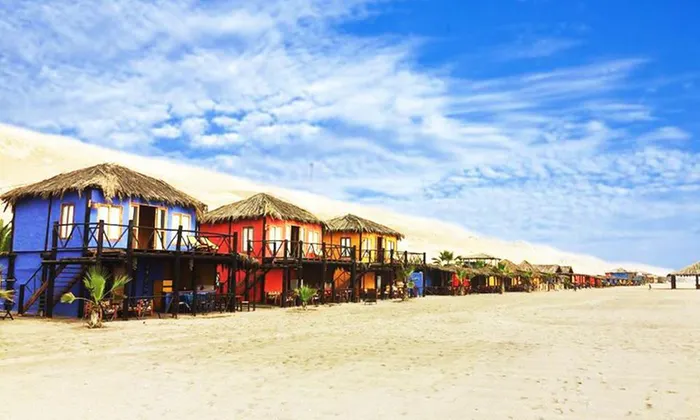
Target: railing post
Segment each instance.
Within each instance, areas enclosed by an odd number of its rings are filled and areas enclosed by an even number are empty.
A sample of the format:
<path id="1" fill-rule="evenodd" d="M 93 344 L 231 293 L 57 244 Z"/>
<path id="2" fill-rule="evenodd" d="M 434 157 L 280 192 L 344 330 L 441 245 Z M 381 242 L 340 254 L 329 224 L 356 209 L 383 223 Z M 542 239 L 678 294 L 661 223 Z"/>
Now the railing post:
<path id="1" fill-rule="evenodd" d="M 299 248 L 300 248 L 298 257 L 297 262 L 297 272 L 298 286 L 301 286 L 301 281 L 303 281 L 303 258 L 304 254 L 303 245 L 303 241 L 299 241 Z"/>
<path id="2" fill-rule="evenodd" d="M 408 252 L 406 251 L 404 251 L 404 256 L 403 256 L 404 261 L 404 265 L 408 265 Z"/>
<path id="3" fill-rule="evenodd" d="M 18 314 L 23 315 L 24 313 L 24 305 L 25 295 L 26 289 L 25 291 L 26 285 L 22 283 L 19 287 L 18 304 Z"/>
<path id="4" fill-rule="evenodd" d="M 393 249 L 391 249 L 390 252 L 390 265 L 393 266 L 394 264 L 394 254 L 395 250 Z"/>
<path id="5" fill-rule="evenodd" d="M 103 252 L 104 230 L 104 221 L 100 220 L 98 224 L 97 248 L 96 265 L 99 266 L 101 262 L 102 252 Z"/>
<path id="6" fill-rule="evenodd" d="M 182 233 L 183 230 L 181 224 L 177 231 L 176 246 L 174 264 L 173 299 L 173 303 L 175 306 L 174 312 L 175 318 L 179 313 L 179 297 L 180 279 L 181 275 L 180 270 L 181 255 Z"/>
<path id="7" fill-rule="evenodd" d="M 129 220 L 128 224 L 126 257 L 127 271 L 127 276 L 131 281 L 124 286 L 124 293 L 122 305 L 122 317 L 124 320 L 128 320 L 129 310 L 129 303 L 130 295 L 134 295 L 136 288 L 133 272 L 133 251 L 134 229 L 134 220 Z M 127 288 L 131 289 L 131 293 L 127 294 Z"/>
<path id="8" fill-rule="evenodd" d="M 289 240 L 285 239 L 284 241 L 283 248 L 284 258 L 285 260 L 289 258 L 290 257 L 289 250 Z"/>
<path id="9" fill-rule="evenodd" d="M 59 228 L 59 223 L 54 221 L 52 234 L 51 257 L 52 262 L 49 268 L 48 284 L 46 292 L 45 307 L 46 317 L 51 318 L 53 313 L 53 308 L 54 292 L 56 272 L 56 266 L 54 262 L 57 260 L 57 256 Z"/>
<path id="10" fill-rule="evenodd" d="M 191 311 L 193 316 L 196 316 L 197 310 L 196 312 L 197 298 L 197 289 L 196 291 L 197 285 L 196 268 L 194 264 L 194 257 L 191 257 L 191 277 L 192 299 L 192 304 Z"/>

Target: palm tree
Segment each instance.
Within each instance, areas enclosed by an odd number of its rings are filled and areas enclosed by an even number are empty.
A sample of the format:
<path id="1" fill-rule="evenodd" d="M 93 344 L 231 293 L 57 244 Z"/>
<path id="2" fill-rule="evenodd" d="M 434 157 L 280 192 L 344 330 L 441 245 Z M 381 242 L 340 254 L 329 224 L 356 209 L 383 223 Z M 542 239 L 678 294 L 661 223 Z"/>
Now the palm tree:
<path id="1" fill-rule="evenodd" d="M 64 294 L 61 298 L 61 303 L 70 304 L 77 300 L 83 300 L 90 303 L 90 311 L 88 321 L 88 328 L 100 328 L 102 325 L 103 312 L 102 303 L 110 294 L 114 294 L 115 290 L 122 288 L 131 280 L 128 276 L 122 275 L 114 277 L 111 289 L 107 290 L 107 283 L 110 275 L 99 267 L 92 267 L 85 276 L 83 280 L 85 286 L 89 293 L 89 299 L 74 296 L 71 292 Z"/>
<path id="2" fill-rule="evenodd" d="M 457 268 L 456 273 L 457 278 L 459 282 L 458 290 L 460 295 L 464 295 L 465 293 L 464 285 L 464 280 L 468 278 L 469 272 L 469 271 L 464 268 Z"/>
<path id="3" fill-rule="evenodd" d="M 441 251 L 438 257 L 434 257 L 432 260 L 434 264 L 441 265 L 445 265 L 445 266 L 454 264 L 455 262 L 455 257 L 453 252 L 446 250 L 442 251 Z"/>
<path id="4" fill-rule="evenodd" d="M 411 265 L 401 265 L 396 269 L 397 287 L 399 288 L 401 295 L 401 300 L 404 301 L 408 300 L 409 294 L 407 292 L 415 287 L 415 283 L 412 278 L 412 274 L 415 272 L 415 267 Z"/>
<path id="5" fill-rule="evenodd" d="M 308 304 L 316 293 L 318 291 L 305 285 L 295 289 L 295 292 L 300 299 L 302 303 L 302 309 L 306 310 Z"/>
<path id="6" fill-rule="evenodd" d="M 4 220 L 0 219 L 0 253 L 5 252 L 10 252 L 10 246 L 11 226 L 9 223 L 5 225 Z"/>

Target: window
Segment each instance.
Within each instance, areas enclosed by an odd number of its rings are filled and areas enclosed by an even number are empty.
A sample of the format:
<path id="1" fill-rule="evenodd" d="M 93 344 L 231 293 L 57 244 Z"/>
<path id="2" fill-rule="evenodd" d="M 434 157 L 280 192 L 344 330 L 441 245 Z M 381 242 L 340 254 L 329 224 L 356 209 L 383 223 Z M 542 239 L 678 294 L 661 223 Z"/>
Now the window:
<path id="1" fill-rule="evenodd" d="M 274 254 L 276 254 L 278 250 L 282 247 L 282 235 L 280 226 L 270 226 L 268 233 L 268 239 L 270 242 L 268 248 L 271 249 Z"/>
<path id="2" fill-rule="evenodd" d="M 75 206 L 72 204 L 63 204 L 61 207 L 60 221 L 60 225 L 59 234 L 61 239 L 67 239 L 70 235 L 72 230 L 72 226 L 71 226 L 74 222 L 74 212 Z"/>
<path id="3" fill-rule="evenodd" d="M 105 232 L 108 239 L 119 239 L 121 235 L 121 224 L 122 208 L 121 206 L 99 205 L 97 209 L 98 211 L 98 221 L 103 221 L 105 225 Z"/>
<path id="4" fill-rule="evenodd" d="M 343 257 L 351 257 L 351 239 L 348 237 L 341 237 L 340 242 Z"/>
<path id="5" fill-rule="evenodd" d="M 178 229 L 181 225 L 184 231 L 191 231 L 190 220 L 190 216 L 186 214 L 182 213 L 173 213 L 172 218 L 172 229 Z"/>
<path id="6" fill-rule="evenodd" d="M 252 227 L 247 227 L 242 229 L 242 251 L 245 252 L 249 251 L 252 252 L 253 250 L 252 242 L 253 240 L 253 232 L 254 232 Z"/>

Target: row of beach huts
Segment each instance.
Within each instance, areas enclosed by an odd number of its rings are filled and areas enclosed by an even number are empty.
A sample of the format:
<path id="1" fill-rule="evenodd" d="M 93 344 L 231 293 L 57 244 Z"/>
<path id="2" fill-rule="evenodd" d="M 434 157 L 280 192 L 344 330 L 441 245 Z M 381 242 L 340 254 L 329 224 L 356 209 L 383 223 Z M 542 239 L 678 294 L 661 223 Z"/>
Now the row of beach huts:
<path id="1" fill-rule="evenodd" d="M 2 287 L 15 292 L 13 302 L 5 302 L 6 313 L 84 317 L 85 307 L 81 303 L 59 304 L 61 295 L 70 292 L 79 297 L 87 294 L 82 279 L 90 267 L 99 266 L 113 275 L 126 275 L 132 279 L 111 305 L 113 316 L 124 318 L 152 315 L 240 310 L 258 305 L 289 306 L 299 303 L 294 290 L 305 284 L 318 290 L 316 303 L 372 301 L 394 297 L 397 267 L 412 267 L 412 296 L 544 290 L 638 284 L 649 280 L 621 269 L 603 276 L 578 274 L 568 266 L 518 264 L 483 254 L 461 257 L 459 263 L 427 259 L 426 253 L 404 250 L 399 244 L 405 235 L 391 228 L 349 213 L 326 221 L 293 204 L 263 193 L 208 211 L 204 203 L 160 180 L 114 164 L 102 164 L 66 173 L 3 193 L 0 198 L 12 211 L 7 249 L 0 250 L 0 266 L 4 267 Z"/>

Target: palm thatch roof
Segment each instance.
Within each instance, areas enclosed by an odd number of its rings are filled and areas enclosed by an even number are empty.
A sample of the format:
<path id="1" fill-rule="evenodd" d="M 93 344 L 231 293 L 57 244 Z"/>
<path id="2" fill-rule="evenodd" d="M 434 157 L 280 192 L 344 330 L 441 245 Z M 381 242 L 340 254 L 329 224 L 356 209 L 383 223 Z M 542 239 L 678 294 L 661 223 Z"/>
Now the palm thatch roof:
<path id="1" fill-rule="evenodd" d="M 700 261 L 695 263 L 681 269 L 675 272 L 671 273 L 671 275 L 680 276 L 691 276 L 700 275 Z"/>
<path id="2" fill-rule="evenodd" d="M 572 266 L 560 266 L 562 274 L 574 274 L 574 270 L 573 270 Z"/>
<path id="3" fill-rule="evenodd" d="M 533 275 L 537 275 L 542 274 L 536 267 L 524 259 L 518 266 L 519 267 L 521 271 L 532 273 Z"/>
<path id="4" fill-rule="evenodd" d="M 202 223 L 208 223 L 233 222 L 241 220 L 256 220 L 265 217 L 279 220 L 298 221 L 296 222 L 326 225 L 323 221 L 310 212 L 295 205 L 265 193 L 258 193 L 246 199 L 222 206 L 205 214 L 201 219 Z"/>
<path id="5" fill-rule="evenodd" d="M 512 261 L 505 259 L 499 261 L 499 266 L 502 266 L 505 270 L 505 271 L 513 274 L 517 274 L 521 272 L 522 271 L 520 267 Z"/>
<path id="6" fill-rule="evenodd" d="M 166 204 L 194 208 L 200 212 L 206 211 L 206 205 L 192 197 L 176 189 L 164 181 L 148 176 L 116 164 L 105 163 L 90 167 L 60 174 L 48 179 L 32 184 L 16 188 L 0 196 L 0 200 L 14 206 L 18 201 L 27 198 L 40 198 L 61 197 L 70 192 L 76 192 L 80 195 L 89 188 L 101 190 L 107 202 L 111 203 L 112 198 L 122 199 L 136 197 L 150 201 L 158 201 Z"/>
<path id="7" fill-rule="evenodd" d="M 397 231 L 386 226 L 358 216 L 350 214 L 346 214 L 346 215 L 328 220 L 327 223 L 330 231 L 335 232 L 370 233 L 388 236 L 393 236 L 403 240 L 404 235 Z"/>
<path id="8" fill-rule="evenodd" d="M 476 253 L 478 254 L 474 254 L 462 257 L 463 260 L 498 260 L 498 258 L 484 253 Z"/>
<path id="9" fill-rule="evenodd" d="M 562 272 L 562 266 L 556 265 L 534 265 L 534 267 L 542 273 L 551 274 L 558 274 Z"/>

